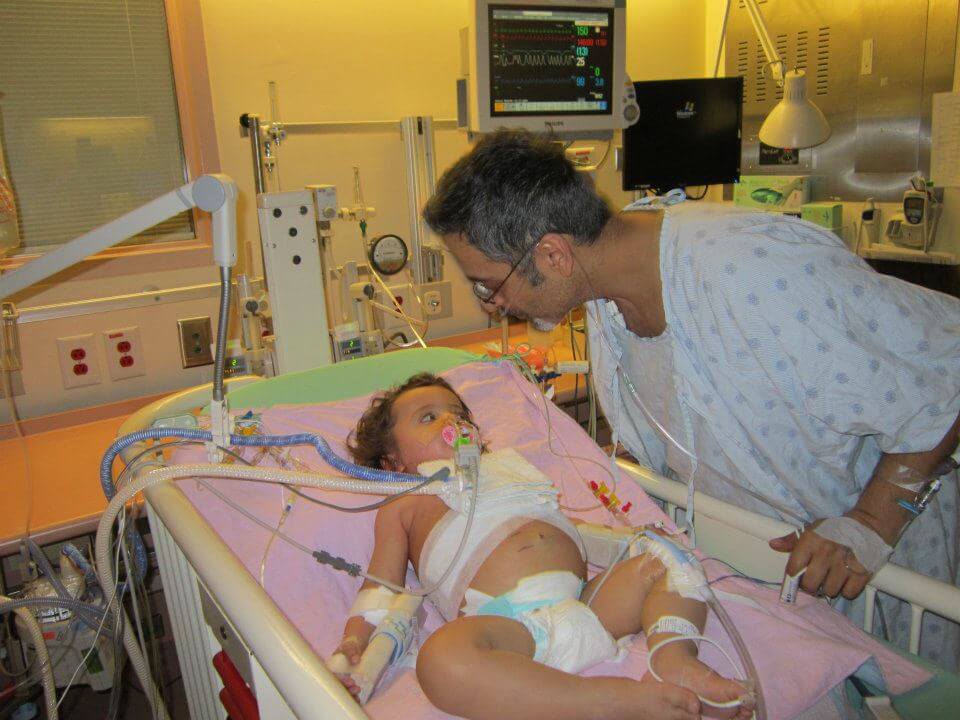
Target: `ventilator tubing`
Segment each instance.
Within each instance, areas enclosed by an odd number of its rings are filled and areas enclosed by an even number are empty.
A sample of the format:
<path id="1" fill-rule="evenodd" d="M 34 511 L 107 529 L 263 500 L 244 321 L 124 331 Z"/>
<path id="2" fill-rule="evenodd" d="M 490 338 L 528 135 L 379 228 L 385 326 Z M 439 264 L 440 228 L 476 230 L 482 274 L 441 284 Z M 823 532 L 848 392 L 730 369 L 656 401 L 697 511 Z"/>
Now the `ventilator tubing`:
<path id="1" fill-rule="evenodd" d="M 43 632 L 34 614 L 22 606 L 17 606 L 14 600 L 4 595 L 0 595 L 0 612 L 6 612 L 9 606 L 11 612 L 16 613 L 30 637 L 39 667 L 43 689 L 46 717 L 50 720 L 57 720 L 58 716 L 56 689 L 52 666 L 43 636 Z"/>
<path id="2" fill-rule="evenodd" d="M 326 440 L 319 435 L 304 433 L 284 436 L 266 435 L 230 435 L 230 445 L 244 447 L 279 447 L 301 445 L 312 446 L 326 463 L 335 469 L 347 475 L 368 481 L 386 483 L 414 483 L 423 479 L 417 476 L 361 466 L 343 459 L 333 452 Z M 115 458 L 133 445 L 151 440 L 176 439 L 208 443 L 213 441 L 213 435 L 208 431 L 197 429 L 171 428 L 151 428 L 126 435 L 113 442 L 102 458 L 100 468 L 100 480 L 103 491 L 108 501 L 118 492 L 113 482 L 112 468 Z M 130 525 L 126 531 L 127 539 L 132 547 L 135 565 L 140 579 L 145 575 L 147 564 L 147 553 L 143 541 Z M 353 492 L 364 492 L 364 490 L 349 490 Z"/>
<path id="3" fill-rule="evenodd" d="M 404 492 L 415 494 L 440 494 L 459 491 L 455 483 L 424 484 L 424 477 L 394 473 L 394 477 L 411 478 L 412 481 L 355 480 L 351 478 L 319 476 L 315 474 L 288 471 L 271 468 L 197 464 L 158 468 L 132 480 L 116 491 L 100 519 L 96 535 L 95 552 L 98 577 L 102 588 L 114 588 L 116 583 L 111 562 L 112 528 L 116 518 L 135 495 L 149 487 L 174 480 L 195 477 L 213 477 L 259 481 L 379 495 L 392 495 Z M 145 659 L 132 633 L 126 631 L 123 635 L 123 644 L 138 679 L 146 692 L 154 715 L 162 720 L 169 720 L 165 705 L 148 671 Z M 470 511 L 465 532 L 452 563 L 433 587 L 406 591 L 421 598 L 432 592 L 444 581 L 462 552 L 474 517 L 474 511 Z M 122 607 L 118 602 L 115 610 L 118 627 L 129 627 L 128 618 L 121 617 Z M 405 590 L 374 576 L 364 575 L 371 580 L 400 591 Z M 433 475 L 437 480 L 446 480 L 450 474 L 446 468 Z M 478 483 L 474 482 L 471 487 L 472 497 L 471 507 L 475 507 Z"/>

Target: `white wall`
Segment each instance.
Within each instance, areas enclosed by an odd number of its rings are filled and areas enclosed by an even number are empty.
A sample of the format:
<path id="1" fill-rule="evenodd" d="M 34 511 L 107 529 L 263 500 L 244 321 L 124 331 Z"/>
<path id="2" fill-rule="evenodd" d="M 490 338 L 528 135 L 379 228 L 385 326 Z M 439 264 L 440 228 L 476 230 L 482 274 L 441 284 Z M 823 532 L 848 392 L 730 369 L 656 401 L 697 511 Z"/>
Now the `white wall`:
<path id="1" fill-rule="evenodd" d="M 241 241 L 258 248 L 250 148 L 239 129 L 238 116 L 248 111 L 270 119 L 268 81 L 276 81 L 282 121 L 398 120 L 407 115 L 455 116 L 454 82 L 459 70 L 459 28 L 467 24 L 467 0 L 338 0 L 286 0 L 282 3 L 245 0 L 192 0 L 199 3 L 202 15 L 221 169 L 236 180 L 241 191 L 239 229 Z M 216 300 L 210 299 L 24 325 L 21 329 L 26 394 L 16 399 L 21 415 L 29 417 L 185 387 L 208 380 L 209 369 L 180 370 L 175 320 L 196 315 L 216 315 Z M 353 164 L 361 167 L 366 202 L 379 210 L 369 227 L 373 234 L 392 232 L 409 237 L 402 149 L 398 132 L 328 136 L 290 135 L 279 151 L 280 174 L 283 190 L 297 189 L 308 183 L 329 183 L 338 186 L 342 206 L 352 204 Z M 711 0 L 676 0 L 670 3 L 628 0 L 628 71 L 634 80 L 702 76 L 705 65 L 705 11 Z M 57 337 L 120 327 L 138 324 L 144 339 L 148 375 L 140 378 L 109 382 L 86 388 L 63 390 L 54 356 Z M 94 297 L 215 280 L 212 268 L 117 276 L 108 265 L 50 287 L 28 300 L 29 306 L 73 297 Z M 446 263 L 446 277 L 454 282 L 454 318 L 433 324 L 431 335 L 439 336 L 486 327 L 487 322 L 452 260 Z M 440 171 L 469 148 L 465 136 L 455 130 L 440 130 L 435 137 Z M 361 257 L 357 226 L 339 222 L 335 223 L 337 263 Z M 611 155 L 598 174 L 598 184 L 617 206 L 626 202 Z M 0 423 L 8 421 L 6 407 L 0 402 Z"/>
<path id="2" fill-rule="evenodd" d="M 456 117 L 454 86 L 460 61 L 458 29 L 467 24 L 467 0 L 402 3 L 386 0 L 335 3 L 300 0 L 284 3 L 284 13 L 267 3 L 201 0 L 222 170 L 237 179 L 243 192 L 241 238 L 257 249 L 257 223 L 252 201 L 253 173 L 248 142 L 239 135 L 237 119 L 244 112 L 257 113 L 265 120 L 272 118 L 267 83 L 276 82 L 281 121 L 397 120 L 407 115 L 430 115 L 437 119 Z M 311 182 L 336 184 L 341 205 L 353 204 L 353 165 L 360 166 L 366 203 L 378 208 L 369 230 L 375 234 L 393 232 L 407 238 L 409 224 L 402 150 L 399 133 L 377 133 L 322 135 L 291 134 L 280 148 L 279 161 L 282 190 L 293 190 Z M 658 3 L 628 2 L 628 71 L 635 80 L 699 75 L 703 66 L 704 0 Z M 454 283 L 454 318 L 433 323 L 431 337 L 484 328 L 487 323 L 456 266 L 448 261 L 446 274 Z M 469 148 L 465 135 L 455 130 L 436 131 L 438 167 L 441 171 Z M 336 262 L 362 259 L 357 226 L 338 221 L 334 249 Z M 627 197 L 618 191 L 619 177 L 613 170 L 612 154 L 599 175 L 599 185 L 619 205 Z"/>

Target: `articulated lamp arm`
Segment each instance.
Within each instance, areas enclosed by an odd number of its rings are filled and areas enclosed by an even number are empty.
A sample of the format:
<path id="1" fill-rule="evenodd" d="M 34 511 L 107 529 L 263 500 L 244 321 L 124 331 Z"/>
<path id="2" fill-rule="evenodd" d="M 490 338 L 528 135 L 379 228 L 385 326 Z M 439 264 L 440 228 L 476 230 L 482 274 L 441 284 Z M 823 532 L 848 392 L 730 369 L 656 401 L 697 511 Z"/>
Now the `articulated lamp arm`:
<path id="1" fill-rule="evenodd" d="M 749 16 L 773 74 L 774 78 L 781 87 L 784 82 L 784 62 L 772 41 L 766 24 L 755 0 L 743 0 L 745 8 Z"/>
<path id="2" fill-rule="evenodd" d="M 227 175 L 211 174 L 203 176 L 77 238 L 56 250 L 46 253 L 13 272 L 0 277 L 0 300 L 7 298 L 55 274 L 100 251 L 110 247 L 184 211 L 195 207 L 213 214 L 213 242 L 214 262 L 221 267 L 233 267 L 237 258 L 236 227 L 236 201 L 238 192 L 235 183 Z"/>
<path id="3" fill-rule="evenodd" d="M 824 143 L 831 135 L 830 126 L 820 109 L 806 97 L 806 75 L 804 70 L 795 69 L 787 70 L 783 60 L 772 41 L 764 20 L 755 0 L 743 0 L 745 6 L 778 86 L 783 88 L 782 98 L 766 117 L 758 133 L 759 139 L 768 146 L 797 149 L 813 147 Z"/>

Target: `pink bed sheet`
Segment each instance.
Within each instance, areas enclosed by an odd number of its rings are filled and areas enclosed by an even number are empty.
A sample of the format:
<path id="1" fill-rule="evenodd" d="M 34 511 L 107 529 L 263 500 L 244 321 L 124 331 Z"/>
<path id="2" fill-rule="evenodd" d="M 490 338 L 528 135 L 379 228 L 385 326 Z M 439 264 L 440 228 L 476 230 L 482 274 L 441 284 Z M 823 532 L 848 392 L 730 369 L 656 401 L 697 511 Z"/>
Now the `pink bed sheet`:
<path id="1" fill-rule="evenodd" d="M 878 663 L 891 693 L 900 694 L 925 682 L 931 676 L 859 630 L 825 603 L 803 594 L 794 607 L 779 603 L 778 592 L 739 578 L 720 580 L 713 588 L 741 598 L 723 601 L 749 648 L 758 670 L 771 720 L 793 717 L 819 700 L 822 696 L 872 657 Z M 567 415 L 549 403 L 508 364 L 471 363 L 444 373 L 472 409 L 490 449 L 513 447 L 555 481 L 569 514 L 591 521 L 611 523 L 610 514 L 599 506 L 587 486 L 589 479 L 610 484 L 609 459 Z M 263 586 L 318 654 L 326 658 L 339 643 L 345 617 L 361 581 L 323 565 L 277 538 L 266 556 Z M 330 510 L 298 498 L 282 530 L 309 547 L 321 549 L 365 566 L 372 552 L 374 513 L 346 514 Z M 336 451 L 344 451 L 344 440 L 369 402 L 369 396 L 328 404 L 272 407 L 261 414 L 267 432 L 278 434 L 313 432 L 322 434 Z M 248 520 L 194 481 L 182 481 L 180 487 L 256 579 L 261 566 L 270 533 Z M 432 707 L 420 689 L 411 668 L 395 672 L 366 707 L 372 718 L 412 719 L 449 717 Z M 214 480 L 219 489 L 272 526 L 279 520 L 283 500 L 279 487 L 253 483 Z M 621 475 L 616 490 L 619 498 L 633 503 L 628 518 L 636 525 L 669 518 L 632 482 Z M 623 663 L 599 665 L 584 674 L 641 677 L 646 671 L 646 644 L 639 635 Z M 367 504 L 373 497 L 323 491 L 323 500 L 350 506 Z M 331 472 L 311 448 L 296 448 L 293 454 L 320 472 Z M 732 671 L 712 647 L 704 645 L 700 657 L 726 676 Z M 705 632 L 732 653 L 732 647 L 718 622 L 711 618 Z M 442 620 L 432 607 L 428 607 L 424 634 L 435 631 Z M 718 561 L 703 563 L 711 579 L 731 573 Z M 176 461 L 202 461 L 197 450 L 180 450 Z M 417 583 L 410 572 L 408 584 Z"/>

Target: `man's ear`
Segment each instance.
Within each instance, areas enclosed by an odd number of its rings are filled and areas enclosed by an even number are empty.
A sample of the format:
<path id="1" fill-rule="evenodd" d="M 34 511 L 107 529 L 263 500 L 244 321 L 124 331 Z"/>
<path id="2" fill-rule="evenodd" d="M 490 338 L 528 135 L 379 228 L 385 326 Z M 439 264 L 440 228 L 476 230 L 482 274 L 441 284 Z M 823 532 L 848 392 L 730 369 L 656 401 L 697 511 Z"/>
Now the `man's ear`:
<path id="1" fill-rule="evenodd" d="M 552 233 L 544 234 L 533 251 L 539 269 L 543 272 L 551 271 L 566 278 L 572 275 L 575 264 L 572 237 L 566 234 Z"/>

